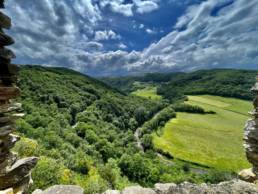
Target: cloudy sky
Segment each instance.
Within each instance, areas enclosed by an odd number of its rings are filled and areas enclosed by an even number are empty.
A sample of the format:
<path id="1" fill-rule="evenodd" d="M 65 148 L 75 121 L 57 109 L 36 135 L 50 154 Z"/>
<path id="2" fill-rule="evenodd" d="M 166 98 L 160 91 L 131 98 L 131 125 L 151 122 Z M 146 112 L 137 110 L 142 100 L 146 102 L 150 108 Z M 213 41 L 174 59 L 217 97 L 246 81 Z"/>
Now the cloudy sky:
<path id="1" fill-rule="evenodd" d="M 13 28 L 7 32 L 15 38 L 16 43 L 12 48 L 17 56 L 15 62 L 21 64 L 33 64 L 68 67 L 93 76 L 122 75 L 150 72 L 187 71 L 206 68 L 256 68 L 258 61 L 258 0 L 36 0 L 11 0 L 6 3 L 5 13 L 13 18 Z"/>

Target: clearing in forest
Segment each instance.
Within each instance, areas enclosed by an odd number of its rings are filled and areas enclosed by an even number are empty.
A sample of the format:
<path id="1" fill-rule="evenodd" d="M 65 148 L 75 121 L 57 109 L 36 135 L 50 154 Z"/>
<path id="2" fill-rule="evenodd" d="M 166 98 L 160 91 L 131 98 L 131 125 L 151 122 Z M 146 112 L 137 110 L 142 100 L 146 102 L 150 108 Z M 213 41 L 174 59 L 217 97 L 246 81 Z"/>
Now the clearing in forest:
<path id="1" fill-rule="evenodd" d="M 161 137 L 154 133 L 154 146 L 168 152 L 177 158 L 213 167 L 224 170 L 230 170 L 237 171 L 241 169 L 249 167 L 249 165 L 246 159 L 243 144 L 243 129 L 246 121 L 249 117 L 248 112 L 252 107 L 251 102 L 233 98 L 228 98 L 206 95 L 199 96 L 189 96 L 189 101 L 185 102 L 192 105 L 197 105 L 203 108 L 207 111 L 213 111 L 217 114 L 201 114 L 181 113 L 177 113 L 177 118 L 169 121 L 162 130 Z"/>

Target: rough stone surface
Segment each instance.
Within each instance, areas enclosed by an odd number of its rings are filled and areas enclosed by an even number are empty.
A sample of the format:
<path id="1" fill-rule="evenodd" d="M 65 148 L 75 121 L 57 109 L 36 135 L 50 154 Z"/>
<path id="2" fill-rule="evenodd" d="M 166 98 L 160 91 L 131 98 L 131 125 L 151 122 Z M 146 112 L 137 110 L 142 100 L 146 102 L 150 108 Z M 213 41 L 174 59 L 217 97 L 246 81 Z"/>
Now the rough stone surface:
<path id="1" fill-rule="evenodd" d="M 4 0 L 0 0 L 0 8 L 4 8 Z"/>
<path id="2" fill-rule="evenodd" d="M 156 185 L 155 183 L 155 189 L 156 193 L 161 194 L 168 194 L 170 188 L 172 187 L 176 187 L 176 184 L 172 183 L 164 184 L 157 183 Z"/>
<path id="3" fill-rule="evenodd" d="M 138 186 L 131 186 L 133 187 L 128 187 L 123 190 L 122 193 L 123 194 L 156 194 L 156 192 L 153 192 L 155 191 L 149 188 L 145 188 Z"/>
<path id="4" fill-rule="evenodd" d="M 16 160 L 17 162 L 18 158 L 17 154 L 15 154 L 11 152 L 10 151 L 8 155 L 7 153 L 5 160 L 2 160 L 2 163 L 0 159 L 0 174 L 4 174 L 2 173 L 6 172 L 6 167 L 7 169 L 8 165 L 13 165 L 15 162 Z"/>
<path id="5" fill-rule="evenodd" d="M 107 191 L 102 194 L 121 194 L 121 192 L 117 190 L 107 190 Z"/>
<path id="6" fill-rule="evenodd" d="M 11 27 L 11 19 L 7 16 L 1 12 L 0 13 L 0 28 L 10 29 Z"/>
<path id="7" fill-rule="evenodd" d="M 0 145 L 1 145 L 0 149 L 0 153 L 5 151 L 6 149 L 7 151 L 10 150 L 14 146 L 16 142 L 20 140 L 20 137 L 15 135 L 11 135 L 13 134 L 10 135 L 7 137 L 3 139 L 0 139 Z"/>
<path id="8" fill-rule="evenodd" d="M 7 46 L 13 44 L 14 44 L 14 40 L 9 36 L 0 31 L 0 46 Z"/>
<path id="9" fill-rule="evenodd" d="M 20 95 L 20 91 L 18 87 L 0 87 L 0 100 L 4 100 L 7 101 L 8 99 L 12 99 L 18 97 Z"/>
<path id="10" fill-rule="evenodd" d="M 0 48 L 0 56 L 3 58 L 7 59 L 11 59 L 16 57 L 14 53 L 9 49 L 4 48 Z"/>
<path id="11" fill-rule="evenodd" d="M 233 181 L 224 182 L 217 184 L 201 184 L 199 185 L 186 182 L 177 185 L 173 183 L 167 184 L 159 184 L 161 183 L 156 184 L 154 189 L 147 188 L 143 188 L 139 186 L 129 187 L 125 188 L 121 193 L 122 194 L 258 194 L 258 189 L 256 185 L 254 184 L 239 180 L 231 180 Z M 113 193 L 111 192 L 113 191 L 108 191 L 104 193 L 103 194 L 119 194 L 118 190 Z"/>
<path id="12" fill-rule="evenodd" d="M 249 193 L 254 194 L 258 193 L 258 190 L 254 184 L 253 184 L 238 180 L 233 180 L 235 181 L 223 182 L 222 183 L 215 185 L 210 185 L 206 184 L 196 185 L 189 183 L 183 183 L 175 187 L 173 186 L 169 189 L 168 194 L 186 194 L 190 193 L 192 194 L 209 193 L 213 194 L 217 193 L 222 194 L 240 194 Z"/>
<path id="13" fill-rule="evenodd" d="M 15 130 L 15 127 L 11 125 L 6 125 L 8 126 L 0 127 L 0 138 L 2 138 L 7 136 Z M 1 155 L 1 151 L 0 153 Z"/>
<path id="14" fill-rule="evenodd" d="M 18 160 L 17 155 L 12 153 L 11 150 L 14 146 L 16 142 L 20 140 L 20 137 L 15 135 L 11 134 L 16 129 L 15 125 L 15 121 L 25 115 L 21 113 L 21 105 L 12 102 L 20 95 L 20 91 L 18 87 L 16 87 L 18 68 L 17 66 L 11 64 L 11 59 L 15 57 L 14 53 L 9 49 L 5 48 L 15 42 L 10 36 L 6 35 L 2 28 L 9 29 L 11 26 L 11 19 L 0 11 L 0 78 L 0 190 L 3 190 L 11 188 L 13 189 L 15 194 L 21 194 L 25 192 L 28 188 L 31 182 L 31 171 L 35 166 L 38 160 L 39 159 L 34 157 Z M 0 8 L 4 8 L 4 0 L 0 0 Z M 7 193 L 7 191 L 0 191 L 0 193 Z"/>
<path id="15" fill-rule="evenodd" d="M 253 172 L 252 168 L 243 170 L 238 174 L 240 179 L 248 182 L 253 182 L 258 179 L 257 178 L 257 177 Z"/>
<path id="16" fill-rule="evenodd" d="M 21 110 L 21 104 L 19 103 L 14 103 L 12 104 L 4 105 L 0 106 L 0 114 L 15 112 L 20 112 Z"/>
<path id="17" fill-rule="evenodd" d="M 248 160 L 253 166 L 252 170 L 249 169 L 242 171 L 239 173 L 239 177 L 244 180 L 252 182 L 257 178 L 258 174 L 258 82 L 256 82 L 254 86 L 253 86 L 251 90 L 255 95 L 253 102 L 254 109 L 250 112 L 253 118 L 247 121 L 244 131 L 244 145 L 246 152 L 246 156 Z"/>
<path id="18" fill-rule="evenodd" d="M 0 194 L 14 194 L 14 192 L 12 188 L 8 189 L 7 189 L 3 191 L 0 191 Z"/>
<path id="19" fill-rule="evenodd" d="M 35 190 L 32 194 L 43 194 L 43 191 L 39 189 Z"/>
<path id="20" fill-rule="evenodd" d="M 40 190 L 33 192 L 33 194 L 83 194 L 83 192 L 84 192 L 82 188 L 78 186 L 68 185 L 57 185 L 52 187 L 51 187 L 44 191 L 40 192 Z M 34 193 L 37 191 L 39 193 Z"/>

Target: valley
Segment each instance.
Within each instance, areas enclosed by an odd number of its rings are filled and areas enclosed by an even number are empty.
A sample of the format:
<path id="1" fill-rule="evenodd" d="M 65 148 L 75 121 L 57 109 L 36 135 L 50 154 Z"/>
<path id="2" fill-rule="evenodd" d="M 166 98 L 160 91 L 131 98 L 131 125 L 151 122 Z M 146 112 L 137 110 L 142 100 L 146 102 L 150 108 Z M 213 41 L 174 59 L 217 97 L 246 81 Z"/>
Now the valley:
<path id="1" fill-rule="evenodd" d="M 139 89 L 131 93 L 133 95 L 139 96 L 140 97 L 147 98 L 153 100 L 161 100 L 162 98 L 161 96 L 157 94 L 157 87 L 153 86 L 149 85 L 151 86 L 148 86 L 142 89 Z"/>
<path id="2" fill-rule="evenodd" d="M 237 172 L 242 169 L 250 167 L 250 164 L 247 162 L 242 144 L 243 134 L 243 128 L 247 119 L 251 116 L 247 112 L 253 108 L 250 101 L 232 98 L 208 95 L 200 95 L 198 96 L 187 96 L 188 100 L 184 103 L 191 105 L 200 107 L 207 111 L 213 112 L 216 114 L 199 114 L 183 112 L 177 112 L 177 116 L 166 123 L 164 127 L 159 128 L 156 132 L 153 133 L 153 142 L 155 149 L 162 150 L 168 153 L 175 158 L 223 170 L 231 170 Z M 156 98 L 153 96 L 159 96 L 156 92 L 156 87 L 151 87 L 150 83 L 146 88 L 138 89 L 130 94 L 150 99 L 162 100 L 162 97 Z"/>
<path id="3" fill-rule="evenodd" d="M 248 89 L 241 86 L 231 76 L 223 75 L 226 88 L 235 88 L 234 94 L 231 90 L 223 90 L 225 97 L 219 97 L 220 94 L 204 95 L 200 95 L 200 89 L 205 94 L 206 87 L 193 83 L 205 76 L 212 74 L 213 70 L 205 72 L 186 74 L 156 74 L 139 77 L 106 78 L 98 80 L 71 70 L 60 68 L 50 68 L 35 66 L 22 66 L 20 77 L 19 86 L 22 90 L 21 100 L 26 117 L 17 122 L 18 132 L 22 139 L 13 149 L 22 156 L 40 156 L 40 161 L 32 173 L 34 181 L 33 189 L 40 188 L 44 189 L 55 184 L 74 184 L 79 185 L 84 189 L 86 194 L 102 192 L 110 188 L 119 190 L 131 185 L 139 185 L 151 187 L 157 182 L 164 183 L 172 182 L 179 183 L 186 181 L 197 183 L 209 182 L 216 183 L 234 178 L 237 171 L 241 168 L 249 166 L 245 159 L 242 147 L 242 130 L 244 123 L 248 118 L 247 111 L 251 109 L 250 101 L 234 98 L 227 98 L 233 95 L 247 94 L 242 98 L 251 98 L 248 94 Z M 255 72 L 240 73 L 246 85 L 252 84 L 249 75 Z M 221 79 L 221 73 L 230 75 L 231 71 L 220 71 L 213 79 Z M 178 83 L 184 83 L 187 78 L 190 86 Z M 196 91 L 195 87 L 198 87 L 198 94 L 194 93 Z"/>

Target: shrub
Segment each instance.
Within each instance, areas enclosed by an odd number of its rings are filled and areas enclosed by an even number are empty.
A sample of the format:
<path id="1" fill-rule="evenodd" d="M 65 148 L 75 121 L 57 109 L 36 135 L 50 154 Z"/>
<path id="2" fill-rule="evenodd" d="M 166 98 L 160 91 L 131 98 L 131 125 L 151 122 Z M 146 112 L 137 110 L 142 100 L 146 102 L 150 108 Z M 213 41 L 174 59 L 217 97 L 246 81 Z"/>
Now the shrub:
<path id="1" fill-rule="evenodd" d="M 181 103 L 179 104 L 173 105 L 174 110 L 177 112 L 184 112 L 193 113 L 204 114 L 206 113 L 204 109 L 201 107 L 195 105 L 195 106 L 189 104 Z"/>

